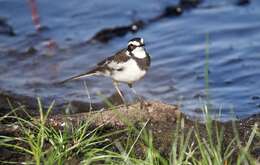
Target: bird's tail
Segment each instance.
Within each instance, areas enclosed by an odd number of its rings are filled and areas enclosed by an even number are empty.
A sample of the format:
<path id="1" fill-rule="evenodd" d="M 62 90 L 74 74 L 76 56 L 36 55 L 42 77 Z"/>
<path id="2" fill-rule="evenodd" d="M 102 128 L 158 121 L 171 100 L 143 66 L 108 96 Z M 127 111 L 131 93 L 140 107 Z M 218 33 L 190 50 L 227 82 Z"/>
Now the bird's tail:
<path id="1" fill-rule="evenodd" d="M 100 74 L 97 70 L 93 69 L 95 70 L 89 71 L 89 72 L 74 76 L 70 78 L 64 80 L 59 83 L 60 84 L 61 84 L 65 83 L 69 81 L 76 80 L 87 77 L 94 76 L 95 75 L 99 75 Z"/>

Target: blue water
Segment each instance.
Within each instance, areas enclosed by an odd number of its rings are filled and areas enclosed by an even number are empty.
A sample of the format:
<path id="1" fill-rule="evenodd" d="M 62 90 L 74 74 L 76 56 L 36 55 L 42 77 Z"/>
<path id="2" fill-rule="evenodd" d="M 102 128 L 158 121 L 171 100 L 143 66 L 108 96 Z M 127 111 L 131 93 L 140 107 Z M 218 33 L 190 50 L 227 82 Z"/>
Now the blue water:
<path id="1" fill-rule="evenodd" d="M 90 1 L 79 0 L 75 1 L 64 0 L 60 1 L 41 0 L 37 1 L 42 24 L 50 28 L 39 35 L 36 34 L 31 18 L 31 12 L 27 1 L 15 0 L 0 0 L 0 16 L 6 17 L 17 33 L 16 37 L 0 36 L 0 91 L 34 97 L 38 96 L 47 101 L 55 100 L 60 103 L 76 100 L 89 102 L 82 80 L 58 86 L 52 84 L 76 74 L 81 73 L 93 67 L 95 63 L 112 54 L 126 45 L 128 40 L 136 36 L 140 36 L 144 38 L 152 59 L 152 65 L 146 77 L 135 85 L 136 90 L 148 100 L 160 100 L 167 103 L 179 104 L 183 112 L 191 116 L 200 117 L 202 112 L 198 109 L 202 107 L 206 100 L 210 101 L 212 114 L 218 114 L 221 109 L 221 119 L 226 120 L 235 116 L 243 118 L 260 112 L 260 14 L 260 1 L 252 0 L 250 4 L 245 6 L 238 6 L 229 0 L 211 0 L 205 1 L 197 8 L 186 11 L 179 17 L 165 18 L 150 24 L 135 34 L 130 33 L 123 37 L 116 38 L 105 44 L 97 43 L 83 44 L 103 28 L 127 25 L 136 19 L 148 20 L 160 14 L 165 6 L 177 3 L 177 1 L 138 0 L 128 1 L 113 0 L 105 2 L 100 0 Z M 95 103 L 102 100 L 96 93 L 100 92 L 107 97 L 115 92 L 110 79 L 99 78 L 91 78 L 86 81 L 91 98 Z M 206 49 L 208 49 L 209 79 L 208 96 L 205 89 L 205 77 Z M 49 38 L 56 41 L 60 49 L 52 51 L 46 48 L 45 40 Z M 32 46 L 39 50 L 36 54 L 30 55 L 22 53 Z M 127 92 L 127 98 L 131 101 L 132 95 L 127 87 L 122 85 L 123 91 Z M 206 39 L 208 35 L 208 43 Z"/>

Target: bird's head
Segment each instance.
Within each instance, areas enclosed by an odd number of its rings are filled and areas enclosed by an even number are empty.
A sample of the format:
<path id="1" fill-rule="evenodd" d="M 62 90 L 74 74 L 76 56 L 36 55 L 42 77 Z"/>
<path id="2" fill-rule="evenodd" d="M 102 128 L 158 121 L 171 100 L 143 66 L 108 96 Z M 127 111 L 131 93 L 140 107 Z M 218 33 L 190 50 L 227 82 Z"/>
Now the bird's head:
<path id="1" fill-rule="evenodd" d="M 137 48 L 144 47 L 145 46 L 144 41 L 144 39 L 142 38 L 136 37 L 138 38 L 134 38 L 130 40 L 129 40 L 127 49 L 130 53 L 131 52 Z"/>

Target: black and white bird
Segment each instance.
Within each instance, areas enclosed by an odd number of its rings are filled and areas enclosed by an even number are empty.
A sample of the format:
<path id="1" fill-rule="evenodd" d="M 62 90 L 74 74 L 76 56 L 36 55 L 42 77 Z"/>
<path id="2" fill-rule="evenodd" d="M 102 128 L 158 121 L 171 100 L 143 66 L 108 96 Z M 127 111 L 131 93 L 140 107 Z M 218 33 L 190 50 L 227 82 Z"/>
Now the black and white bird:
<path id="1" fill-rule="evenodd" d="M 97 66 L 93 69 L 87 72 L 70 78 L 66 80 L 62 81 L 62 83 L 72 80 L 75 80 L 88 77 L 91 76 L 97 76 L 99 75 L 111 78 L 115 87 L 123 102 L 126 104 L 125 100 L 119 88 L 118 84 L 121 83 L 126 83 L 132 90 L 135 95 L 140 99 L 136 92 L 133 88 L 132 85 L 137 81 L 143 78 L 147 72 L 149 68 L 151 62 L 150 57 L 146 50 L 144 46 L 145 46 L 143 38 L 134 38 L 130 40 L 129 40 L 127 48 L 125 48 L 119 51 L 114 55 L 109 57 L 97 64 Z"/>

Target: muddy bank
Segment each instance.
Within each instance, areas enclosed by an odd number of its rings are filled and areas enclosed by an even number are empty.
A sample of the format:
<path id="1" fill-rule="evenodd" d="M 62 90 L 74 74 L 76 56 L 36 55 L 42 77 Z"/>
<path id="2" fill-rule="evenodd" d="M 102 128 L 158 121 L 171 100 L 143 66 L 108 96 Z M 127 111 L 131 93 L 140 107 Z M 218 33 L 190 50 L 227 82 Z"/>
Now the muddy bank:
<path id="1" fill-rule="evenodd" d="M 69 125 L 74 126 L 79 124 L 86 120 L 91 119 L 93 128 L 102 126 L 106 129 L 111 130 L 117 130 L 125 128 L 129 126 L 129 124 L 139 127 L 139 125 L 148 121 L 147 129 L 152 131 L 153 135 L 155 139 L 155 145 L 158 150 L 165 155 L 169 154 L 171 151 L 171 145 L 174 139 L 173 134 L 176 129 L 179 122 L 183 122 L 182 128 L 179 130 L 185 134 L 187 134 L 190 129 L 199 131 L 202 138 L 208 139 L 208 135 L 206 127 L 202 122 L 190 120 L 189 118 L 181 112 L 178 106 L 174 105 L 165 104 L 161 102 L 153 101 L 149 101 L 141 111 L 139 103 L 131 105 L 127 110 L 124 106 L 113 107 L 115 108 L 98 112 L 93 112 L 77 114 L 67 116 L 61 115 L 53 116 L 49 118 L 48 123 L 52 126 L 59 129 L 63 129 L 65 125 Z M 217 127 L 224 130 L 224 135 L 223 146 L 228 146 L 235 136 L 234 128 L 237 129 L 240 140 L 242 145 L 246 145 L 253 128 L 255 124 L 260 124 L 260 115 L 254 115 L 250 117 L 242 120 L 238 120 L 234 122 L 231 121 L 222 123 L 223 122 L 213 121 L 212 129 L 214 130 Z M 259 137 L 253 139 L 252 146 L 254 146 L 251 151 L 254 156 L 260 158 L 260 148 L 259 141 L 260 141 Z M 212 136 L 214 141 L 216 141 L 216 135 L 213 135 L 217 132 L 213 132 Z M 196 142 L 195 135 L 191 137 L 191 141 Z"/>
<path id="2" fill-rule="evenodd" d="M 205 124 L 197 121 L 193 121 L 189 119 L 183 114 L 181 112 L 178 106 L 166 104 L 155 101 L 146 102 L 144 109 L 140 110 L 140 103 L 133 104 L 127 109 L 123 106 L 117 106 L 112 109 L 105 109 L 101 111 L 74 114 L 70 115 L 53 115 L 49 116 L 47 121 L 48 125 L 57 129 L 62 130 L 66 127 L 66 129 L 74 127 L 74 128 L 84 121 L 90 121 L 91 127 L 95 128 L 100 127 L 104 132 L 123 129 L 130 126 L 141 127 L 143 123 L 148 122 L 146 129 L 153 131 L 152 132 L 154 139 L 154 144 L 159 151 L 164 155 L 170 154 L 171 149 L 171 145 L 174 139 L 173 134 L 177 128 L 186 135 L 191 129 L 193 134 L 196 129 L 200 134 L 201 138 L 207 139 L 209 138 Z M 228 146 L 235 136 L 236 135 L 233 131 L 234 125 L 237 130 L 242 145 L 246 144 L 252 131 L 253 126 L 260 123 L 260 115 L 254 115 L 249 118 L 238 120 L 233 123 L 231 121 L 223 123 L 215 121 L 214 120 L 212 126 L 213 131 L 217 127 L 223 129 L 223 133 L 224 137 L 223 142 L 223 146 Z M 1 124 L 0 131 L 1 135 L 15 136 L 19 137 L 21 133 L 20 131 L 19 124 L 14 123 L 10 124 Z M 253 139 L 250 152 L 257 158 L 260 154 L 259 137 Z M 116 139 L 126 140 L 125 134 L 116 137 Z M 196 142 L 195 135 L 191 135 L 190 142 Z M 214 131 L 212 136 L 214 141 L 217 140 Z M 139 151 L 141 156 L 143 151 Z M 237 150 L 236 145 L 233 149 Z M 36 116 L 35 120 L 39 120 Z M 181 127 L 177 126 L 181 123 Z"/>
<path id="3" fill-rule="evenodd" d="M 39 116 L 39 103 L 46 111 L 50 105 L 51 104 L 50 100 L 46 99 L 40 99 L 40 103 L 37 101 L 37 98 L 17 94 L 10 92 L 6 92 L 0 91 L 0 116 L 3 116 L 9 113 L 13 110 L 15 110 L 16 115 L 23 118 L 27 118 L 29 116 L 27 115 L 34 116 Z M 95 111 L 109 107 L 109 105 L 104 102 L 86 102 L 73 100 L 71 101 L 66 101 L 65 100 L 58 102 L 56 101 L 51 113 L 51 115 L 64 114 L 72 114 L 86 112 Z M 119 93 L 115 93 L 110 96 L 104 99 L 114 105 L 118 105 L 122 104 L 122 102 L 121 97 L 117 94 Z"/>

